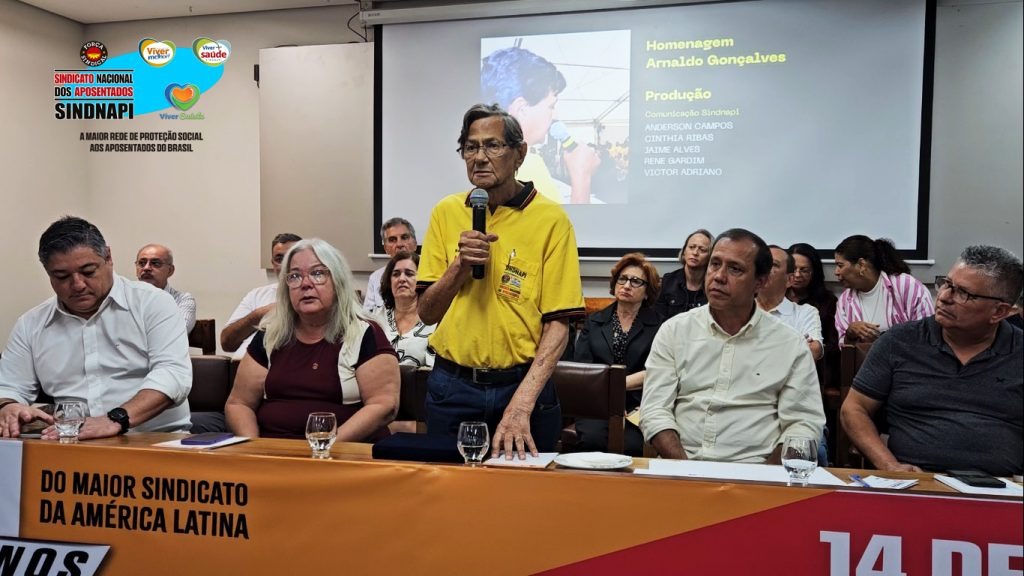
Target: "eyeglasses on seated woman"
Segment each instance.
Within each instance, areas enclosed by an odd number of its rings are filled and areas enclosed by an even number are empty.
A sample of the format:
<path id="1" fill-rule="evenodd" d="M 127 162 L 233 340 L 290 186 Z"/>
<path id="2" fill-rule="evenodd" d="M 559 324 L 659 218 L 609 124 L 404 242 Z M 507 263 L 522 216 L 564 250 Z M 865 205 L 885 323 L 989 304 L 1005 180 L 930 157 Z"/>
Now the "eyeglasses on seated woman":
<path id="1" fill-rule="evenodd" d="M 321 239 L 307 239 L 294 244 L 283 259 L 275 306 L 264 318 L 239 366 L 234 385 L 225 407 L 225 416 L 231 431 L 240 436 L 258 437 L 304 438 L 307 416 L 313 412 L 331 412 L 337 417 L 339 441 L 372 442 L 388 435 L 388 426 L 397 412 L 400 375 L 396 355 L 381 326 L 361 316 L 350 270 L 342 255 L 331 245 Z"/>
<path id="2" fill-rule="evenodd" d="M 639 407 L 645 375 L 644 366 L 662 317 L 655 309 L 661 285 L 657 269 L 641 253 L 630 253 L 622 257 L 612 268 L 609 287 L 615 301 L 607 307 L 588 316 L 575 346 L 573 359 L 578 362 L 625 365 L 627 369 L 626 409 L 631 412 Z M 578 438 L 577 449 L 585 451 L 607 451 L 607 421 L 580 419 L 574 423 Z M 625 434 L 626 453 L 642 455 L 643 441 L 640 429 L 628 422 Z"/>

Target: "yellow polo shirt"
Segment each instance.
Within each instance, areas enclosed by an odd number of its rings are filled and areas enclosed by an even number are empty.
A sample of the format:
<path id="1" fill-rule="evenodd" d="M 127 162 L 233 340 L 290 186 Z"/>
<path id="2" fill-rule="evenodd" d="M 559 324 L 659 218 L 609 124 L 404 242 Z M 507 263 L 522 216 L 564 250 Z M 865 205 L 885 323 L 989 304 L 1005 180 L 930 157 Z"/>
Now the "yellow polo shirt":
<path id="1" fill-rule="evenodd" d="M 483 368 L 506 368 L 533 360 L 541 336 L 543 323 L 553 320 L 583 318 L 584 310 L 577 246 L 573 227 L 561 206 L 541 195 L 528 182 L 521 193 L 488 215 L 487 230 L 500 238 L 490 245 L 491 257 L 482 280 L 466 280 L 428 341 L 439 355 L 463 366 Z M 421 292 L 441 277 L 457 255 L 461 232 L 472 229 L 472 211 L 468 204 L 468 191 L 444 197 L 433 210 L 424 242 L 418 272 L 418 288 Z"/>

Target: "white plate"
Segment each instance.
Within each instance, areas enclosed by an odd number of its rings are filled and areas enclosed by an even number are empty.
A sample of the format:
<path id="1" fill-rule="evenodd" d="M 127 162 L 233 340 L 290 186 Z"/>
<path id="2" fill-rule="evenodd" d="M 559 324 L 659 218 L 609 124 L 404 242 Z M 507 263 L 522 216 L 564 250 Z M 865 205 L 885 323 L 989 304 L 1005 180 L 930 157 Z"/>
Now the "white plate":
<path id="1" fill-rule="evenodd" d="M 579 469 L 604 470 L 612 470 L 625 468 L 633 465 L 633 458 L 629 456 L 624 455 L 599 452 L 583 452 L 577 453 L 561 454 L 555 458 L 554 462 L 561 466 Z"/>

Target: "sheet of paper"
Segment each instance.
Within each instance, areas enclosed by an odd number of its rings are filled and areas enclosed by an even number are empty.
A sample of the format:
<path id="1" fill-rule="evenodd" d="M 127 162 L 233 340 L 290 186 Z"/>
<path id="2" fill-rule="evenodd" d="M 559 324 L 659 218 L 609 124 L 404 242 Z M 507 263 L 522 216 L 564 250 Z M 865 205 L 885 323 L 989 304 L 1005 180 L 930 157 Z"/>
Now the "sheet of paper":
<path id="1" fill-rule="evenodd" d="M 897 489 L 906 489 L 919 483 L 917 479 L 892 479 L 880 477 L 872 475 L 872 476 L 863 477 L 861 480 L 866 483 L 872 488 Z M 847 485 L 852 486 L 858 486 L 863 487 L 862 484 L 856 481 L 852 481 Z"/>
<path id="2" fill-rule="evenodd" d="M 786 483 L 788 479 L 788 474 L 781 465 L 748 464 L 704 461 L 651 459 L 647 470 L 637 469 L 634 473 L 639 474 L 660 475 L 699 478 L 712 478 L 728 480 L 743 480 Z M 846 486 L 844 482 L 823 468 L 816 468 L 809 478 L 809 484 L 821 485 Z"/>
<path id="3" fill-rule="evenodd" d="M 545 468 L 554 460 L 558 453 L 540 453 L 535 457 L 528 453 L 525 459 L 520 459 L 517 454 L 510 460 L 506 460 L 503 452 L 496 458 L 491 458 L 482 463 L 486 466 L 522 467 L 529 468 Z"/>
<path id="4" fill-rule="evenodd" d="M 625 419 L 638 427 L 640 426 L 640 412 L 639 407 L 626 415 Z"/>
<path id="5" fill-rule="evenodd" d="M 153 445 L 159 447 L 194 450 L 208 450 L 239 443 L 249 440 L 249 437 L 240 437 L 236 436 L 222 441 L 207 445 L 183 445 L 180 439 L 158 443 Z"/>
<path id="6" fill-rule="evenodd" d="M 970 486 L 952 477 L 939 474 L 935 474 L 935 479 L 962 493 L 978 495 L 990 495 L 1020 497 L 1024 497 L 1024 487 L 1002 478 L 999 478 L 1006 484 L 1006 488 L 987 488 Z"/>

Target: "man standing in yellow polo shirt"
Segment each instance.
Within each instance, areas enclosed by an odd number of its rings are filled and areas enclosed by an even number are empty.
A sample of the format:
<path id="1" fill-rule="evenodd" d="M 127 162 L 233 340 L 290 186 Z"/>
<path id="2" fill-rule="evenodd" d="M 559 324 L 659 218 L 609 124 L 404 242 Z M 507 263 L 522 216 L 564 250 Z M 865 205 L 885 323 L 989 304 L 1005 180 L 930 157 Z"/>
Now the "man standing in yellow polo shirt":
<path id="1" fill-rule="evenodd" d="M 561 206 L 537 193 L 532 183 L 515 180 L 515 175 L 528 149 L 518 122 L 498 106 L 477 104 L 465 114 L 459 141 L 471 185 L 488 191 L 487 234 L 474 231 L 467 191 L 444 197 L 433 210 L 423 247 L 418 277 L 419 315 L 424 324 L 439 324 L 429 342 L 438 355 L 428 383 L 427 412 L 428 433 L 454 436 L 461 421 L 486 421 L 493 434 L 492 456 L 504 451 L 507 457 L 553 450 L 561 428 L 560 406 L 550 376 L 568 341 L 568 321 L 584 315 L 577 247 L 573 228 Z M 484 279 L 471 278 L 472 265 L 485 265 Z"/>

